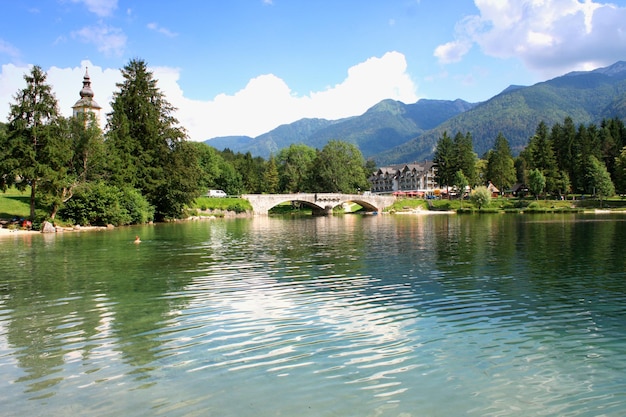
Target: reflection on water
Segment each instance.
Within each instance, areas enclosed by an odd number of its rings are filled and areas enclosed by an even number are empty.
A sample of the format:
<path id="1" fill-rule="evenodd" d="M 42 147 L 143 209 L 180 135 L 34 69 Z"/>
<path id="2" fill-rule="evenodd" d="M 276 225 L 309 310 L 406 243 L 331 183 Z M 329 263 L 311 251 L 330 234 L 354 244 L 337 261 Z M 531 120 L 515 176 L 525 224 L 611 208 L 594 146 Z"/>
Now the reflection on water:
<path id="1" fill-rule="evenodd" d="M 259 217 L 252 219 L 179 223 L 94 233 L 75 233 L 53 236 L 10 237 L 0 243 L 0 415 L 35 415 L 298 416 L 484 416 L 623 415 L 626 410 L 625 261 L 622 250 L 626 235 L 626 218 L 617 216 L 504 216 L 346 216 L 300 219 Z M 142 245 L 132 245 L 135 234 L 141 234 Z"/>

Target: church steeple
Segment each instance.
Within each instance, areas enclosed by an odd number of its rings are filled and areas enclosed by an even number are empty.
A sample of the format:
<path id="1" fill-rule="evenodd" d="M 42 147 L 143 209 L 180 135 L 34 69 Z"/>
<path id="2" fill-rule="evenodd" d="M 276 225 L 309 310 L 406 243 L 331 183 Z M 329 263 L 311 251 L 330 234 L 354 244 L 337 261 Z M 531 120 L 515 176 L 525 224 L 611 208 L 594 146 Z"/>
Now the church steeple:
<path id="1" fill-rule="evenodd" d="M 80 92 L 80 99 L 72 106 L 73 112 L 73 116 L 77 116 L 79 113 L 83 113 L 90 112 L 94 113 L 99 123 L 100 113 L 101 108 L 95 100 L 93 99 L 94 95 L 93 91 L 91 88 L 91 81 L 88 72 L 87 67 L 83 79 L 83 86 Z"/>

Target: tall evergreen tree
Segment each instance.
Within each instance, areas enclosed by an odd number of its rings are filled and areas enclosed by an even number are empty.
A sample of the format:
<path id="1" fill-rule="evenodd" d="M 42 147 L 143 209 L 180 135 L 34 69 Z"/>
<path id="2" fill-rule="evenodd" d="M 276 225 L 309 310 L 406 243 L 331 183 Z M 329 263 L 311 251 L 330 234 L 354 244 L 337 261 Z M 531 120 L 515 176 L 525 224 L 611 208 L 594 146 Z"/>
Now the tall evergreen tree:
<path id="1" fill-rule="evenodd" d="M 487 179 L 491 181 L 494 185 L 502 191 L 512 186 L 516 179 L 516 174 L 513 159 L 508 141 L 502 134 L 498 134 L 495 142 L 493 151 L 489 155 L 487 163 Z"/>
<path id="2" fill-rule="evenodd" d="M 448 132 L 444 132 L 441 138 L 438 140 L 433 159 L 433 162 L 436 168 L 435 180 L 438 185 L 448 187 L 453 184 L 455 176 L 457 171 L 455 161 L 454 143 L 447 133 Z"/>
<path id="3" fill-rule="evenodd" d="M 571 183 L 574 181 L 575 173 L 575 151 L 576 129 L 572 117 L 566 117 L 563 124 L 558 123 L 552 126 L 550 137 L 552 144 L 559 171 L 564 171 L 570 179 Z"/>
<path id="4" fill-rule="evenodd" d="M 546 183 L 546 190 L 550 192 L 559 190 L 558 182 L 560 177 L 551 139 L 550 140 L 548 128 L 545 122 L 541 121 L 537 127 L 535 135 L 530 138 L 528 146 L 522 153 L 527 165 L 528 169 L 539 169 L 545 177 Z"/>
<path id="5" fill-rule="evenodd" d="M 279 188 L 279 176 L 277 167 L 275 159 L 273 155 L 269 155 L 271 156 L 266 164 L 263 179 L 264 192 L 271 193 L 277 193 Z"/>
<path id="6" fill-rule="evenodd" d="M 65 124 L 59 114 L 57 102 L 50 85 L 46 83 L 47 74 L 38 66 L 34 66 L 29 74 L 23 75 L 27 85 L 14 96 L 15 103 L 10 105 L 9 121 L 4 145 L 4 157 L 0 163 L 0 178 L 2 189 L 6 190 L 7 186 L 14 185 L 21 190 L 25 190 L 30 186 L 30 219 L 34 220 L 36 196 L 40 182 L 52 179 L 63 173 L 58 171 L 60 167 L 64 166 L 69 156 L 65 148 L 67 136 L 63 131 Z"/>
<path id="7" fill-rule="evenodd" d="M 626 147 L 623 147 L 618 157 L 616 157 L 614 179 L 616 191 L 621 194 L 626 193 Z"/>
<path id="8" fill-rule="evenodd" d="M 155 208 L 156 220 L 180 216 L 183 207 L 200 194 L 200 170 L 192 148 L 186 142 L 186 133 L 173 115 L 175 108 L 165 99 L 145 61 L 133 58 L 122 70 L 123 82 L 117 84 L 119 91 L 114 93 L 111 112 L 108 117 L 108 129 L 107 142 L 109 146 L 112 178 L 118 186 L 131 186 L 137 188 Z"/>
<path id="9" fill-rule="evenodd" d="M 476 168 L 477 158 L 473 148 L 473 140 L 471 134 L 468 132 L 464 135 L 459 132 L 455 135 L 454 142 L 454 161 L 455 168 L 453 172 L 456 173 L 456 171 L 461 170 L 468 180 L 471 185 L 475 185 L 478 181 Z"/>

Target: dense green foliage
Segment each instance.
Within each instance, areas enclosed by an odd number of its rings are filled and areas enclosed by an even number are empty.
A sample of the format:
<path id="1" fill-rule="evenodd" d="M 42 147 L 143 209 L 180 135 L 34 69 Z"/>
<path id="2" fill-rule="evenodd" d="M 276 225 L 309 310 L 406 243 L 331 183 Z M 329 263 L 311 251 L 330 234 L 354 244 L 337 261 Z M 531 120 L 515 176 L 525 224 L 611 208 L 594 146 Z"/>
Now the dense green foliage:
<path id="1" fill-rule="evenodd" d="M 498 134 L 494 147 L 494 149 L 488 152 L 487 157 L 486 177 L 502 192 L 510 188 L 516 182 L 516 174 L 514 164 L 514 160 L 507 140 L 502 134 Z"/>
<path id="2" fill-rule="evenodd" d="M 535 168 L 529 171 L 528 176 L 528 187 L 530 191 L 537 199 L 542 194 L 544 190 L 546 185 L 546 181 L 545 177 L 539 169 Z"/>
<path id="3" fill-rule="evenodd" d="M 201 193 L 198 159 L 193 153 L 194 147 L 185 142 L 186 135 L 184 129 L 178 126 L 178 122 L 173 115 L 175 109 L 167 101 L 157 86 L 157 82 L 147 68 L 147 64 L 141 60 L 131 60 L 129 64 L 122 69 L 123 82 L 118 84 L 119 91 L 113 94 L 112 111 L 108 118 L 107 144 L 111 163 L 111 181 L 119 187 L 130 186 L 138 189 L 154 207 L 157 220 L 180 217 L 184 207 L 193 201 Z"/>
<path id="4" fill-rule="evenodd" d="M 314 165 L 315 168 L 313 172 L 314 178 L 313 191 L 320 192 L 328 192 L 355 193 L 361 190 L 369 189 L 369 186 L 366 174 L 364 170 L 365 162 L 361 153 L 355 145 L 340 141 L 332 140 L 318 153 Z"/>
<path id="5" fill-rule="evenodd" d="M 476 168 L 477 164 L 477 159 L 473 149 L 471 134 L 462 135 L 459 131 L 452 140 L 445 131 L 437 144 L 433 161 L 436 167 L 436 172 L 435 179 L 438 184 L 448 187 L 457 184 L 455 180 L 459 172 L 461 173 L 469 185 L 475 185 L 478 180 L 477 172 Z"/>
<path id="6" fill-rule="evenodd" d="M 26 87 L 18 92 L 15 96 L 15 103 L 10 106 L 9 122 L 5 135 L 1 138 L 2 158 L 0 162 L 0 182 L 3 190 L 12 185 L 16 186 L 20 191 L 30 187 L 31 192 L 30 205 L 30 218 L 35 219 L 35 199 L 40 182 L 51 181 L 63 181 L 65 160 L 69 151 L 65 135 L 63 135 L 63 123 L 62 118 L 59 114 L 57 102 L 50 86 L 46 83 L 47 74 L 38 66 L 34 66 L 29 74 L 25 74 Z"/>
<path id="7" fill-rule="evenodd" d="M 300 191 L 311 189 L 311 184 L 314 164 L 316 156 L 316 150 L 310 147 L 302 144 L 291 144 L 290 146 L 281 150 L 278 154 L 277 158 L 279 169 L 280 189 L 289 193 L 302 192 Z"/>
<path id="8" fill-rule="evenodd" d="M 115 225 L 138 224 L 146 223 L 154 217 L 154 209 L 142 195 L 139 191 L 131 187 L 119 188 L 100 181 L 95 181 L 84 184 L 76 189 L 73 198 L 68 201 L 61 210 L 60 214 L 63 219 L 74 224 L 85 225 L 104 225 L 111 224 Z"/>

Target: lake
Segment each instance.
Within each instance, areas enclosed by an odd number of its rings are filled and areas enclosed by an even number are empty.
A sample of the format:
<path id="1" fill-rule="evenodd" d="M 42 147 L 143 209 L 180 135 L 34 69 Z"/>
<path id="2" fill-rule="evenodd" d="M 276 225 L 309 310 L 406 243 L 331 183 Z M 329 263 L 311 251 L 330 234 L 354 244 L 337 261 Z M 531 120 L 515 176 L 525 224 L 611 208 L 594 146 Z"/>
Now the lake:
<path id="1" fill-rule="evenodd" d="M 5 237 L 0 243 L 0 416 L 218 416 L 222 417 L 309 416 L 626 416 L 626 215 L 490 214 L 486 215 L 354 215 L 302 218 L 275 217 L 185 222 L 124 228 L 107 231 Z M 132 244 L 135 235 L 141 235 L 142 244 Z"/>

